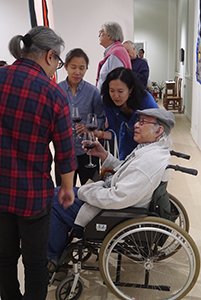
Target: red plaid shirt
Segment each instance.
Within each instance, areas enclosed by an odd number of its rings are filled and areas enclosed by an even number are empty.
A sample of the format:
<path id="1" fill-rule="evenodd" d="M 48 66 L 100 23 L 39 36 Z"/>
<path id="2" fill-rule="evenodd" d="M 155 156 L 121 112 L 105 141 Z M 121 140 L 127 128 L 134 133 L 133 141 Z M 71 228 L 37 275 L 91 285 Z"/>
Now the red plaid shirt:
<path id="1" fill-rule="evenodd" d="M 0 68 L 0 211 L 7 211 L 22 216 L 31 216 L 41 211 L 51 199 L 54 193 L 54 186 L 50 174 L 51 169 L 52 157 L 49 147 L 49 143 L 53 141 L 55 149 L 55 161 L 58 170 L 61 174 L 68 173 L 76 169 L 76 162 L 74 152 L 71 125 L 69 115 L 69 108 L 66 102 L 65 95 L 58 85 L 47 77 L 44 71 L 38 64 L 31 60 L 25 59 L 18 59 L 13 65 Z"/>

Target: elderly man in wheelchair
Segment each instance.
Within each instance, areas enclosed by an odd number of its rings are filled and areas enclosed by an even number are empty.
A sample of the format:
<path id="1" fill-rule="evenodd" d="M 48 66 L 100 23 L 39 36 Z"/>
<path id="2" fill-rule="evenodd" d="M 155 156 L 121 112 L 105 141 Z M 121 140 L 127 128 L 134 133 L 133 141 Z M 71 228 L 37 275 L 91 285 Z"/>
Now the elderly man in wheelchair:
<path id="1" fill-rule="evenodd" d="M 62 205 L 65 200 L 58 197 L 59 188 L 56 189 L 52 205 L 52 215 L 50 225 L 50 233 L 48 251 L 48 260 L 52 269 L 56 269 L 66 245 L 69 234 L 73 227 L 78 238 L 82 238 L 84 229 L 84 240 L 102 242 L 99 254 L 99 267 L 103 280 L 109 289 L 120 299 L 158 299 L 182 299 L 183 295 L 187 293 L 197 279 L 198 273 L 196 265 L 200 261 L 195 259 L 198 256 L 195 245 L 188 235 L 172 222 L 164 220 L 162 224 L 160 222 L 161 218 L 153 217 L 147 217 L 154 191 L 163 183 L 167 183 L 169 175 L 167 168 L 170 160 L 170 143 L 169 134 L 175 123 L 174 114 L 163 109 L 146 109 L 136 111 L 139 117 L 134 126 L 134 139 L 139 144 L 124 161 L 120 161 L 107 152 L 98 141 L 94 142 L 93 149 L 87 151 L 101 159 L 103 169 L 107 171 L 102 180 L 85 184 L 79 188 L 74 188 L 75 202 L 65 210 Z M 188 270 L 177 287 L 170 288 L 170 284 L 174 284 L 180 272 L 176 266 L 178 259 L 174 260 L 176 272 L 174 276 L 169 274 L 170 270 L 166 270 L 167 283 L 156 283 L 164 272 L 167 264 L 161 263 L 164 259 L 170 259 L 180 248 L 184 249 L 182 263 Z M 65 280 L 57 290 L 56 299 L 78 299 L 81 292 L 75 293 L 75 286 L 78 285 L 78 290 L 82 289 L 83 285 L 79 277 L 76 282 L 72 277 Z M 71 294 L 68 298 L 62 298 L 67 291 Z M 117 214 L 117 221 L 112 221 Z M 144 296 L 139 292 L 143 289 Z M 153 272 L 154 279 L 150 278 Z M 94 229 L 89 225 L 94 224 Z M 153 295 L 149 294 L 151 289 Z M 132 274 L 135 268 L 135 275 Z M 67 245 L 67 255 L 69 250 Z"/>

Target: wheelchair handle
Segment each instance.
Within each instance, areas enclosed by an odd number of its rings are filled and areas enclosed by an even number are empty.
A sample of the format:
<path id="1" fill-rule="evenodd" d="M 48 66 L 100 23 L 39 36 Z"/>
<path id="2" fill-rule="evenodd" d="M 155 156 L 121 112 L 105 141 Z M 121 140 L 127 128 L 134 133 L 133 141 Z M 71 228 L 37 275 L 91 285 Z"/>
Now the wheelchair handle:
<path id="1" fill-rule="evenodd" d="M 177 152 L 173 150 L 171 150 L 170 153 L 171 155 L 176 156 L 180 158 L 186 159 L 189 160 L 190 159 L 190 155 L 185 154 L 183 153 Z"/>
<path id="2" fill-rule="evenodd" d="M 199 172 L 195 169 L 188 168 L 177 166 L 179 165 L 168 165 L 166 168 L 166 169 L 171 168 L 169 169 L 174 169 L 175 171 L 179 171 L 181 172 L 190 174 L 196 176 L 198 173 Z"/>

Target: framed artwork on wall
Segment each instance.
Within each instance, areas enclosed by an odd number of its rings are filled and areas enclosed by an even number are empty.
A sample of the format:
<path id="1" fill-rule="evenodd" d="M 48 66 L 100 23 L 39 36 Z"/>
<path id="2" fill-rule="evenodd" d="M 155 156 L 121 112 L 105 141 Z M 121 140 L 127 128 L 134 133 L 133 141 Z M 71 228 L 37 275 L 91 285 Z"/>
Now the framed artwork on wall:
<path id="1" fill-rule="evenodd" d="M 201 84 L 201 0 L 199 2 L 199 12 L 198 29 L 197 44 L 196 55 L 196 77 L 197 81 Z"/>
<path id="2" fill-rule="evenodd" d="M 135 44 L 136 55 L 137 53 L 137 56 L 140 49 L 144 49 L 145 53 L 145 58 L 146 56 L 146 42 L 145 41 L 141 42 L 143 41 L 137 41 L 133 44 Z"/>

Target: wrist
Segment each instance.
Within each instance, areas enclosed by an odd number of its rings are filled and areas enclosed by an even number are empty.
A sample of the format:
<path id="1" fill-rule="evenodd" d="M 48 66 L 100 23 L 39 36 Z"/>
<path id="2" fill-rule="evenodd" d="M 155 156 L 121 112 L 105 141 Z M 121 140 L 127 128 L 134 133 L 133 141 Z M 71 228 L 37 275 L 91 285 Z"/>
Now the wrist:
<path id="1" fill-rule="evenodd" d="M 104 131 L 99 130 L 99 132 L 98 130 L 99 134 L 98 139 L 100 139 L 104 138 Z"/>
<path id="2" fill-rule="evenodd" d="M 102 154 L 100 158 L 102 163 L 107 159 L 108 155 L 108 151 L 104 150 L 104 152 Z"/>

